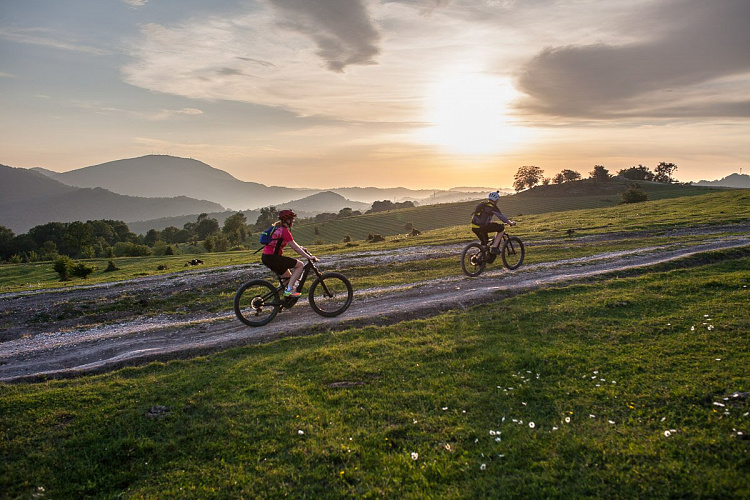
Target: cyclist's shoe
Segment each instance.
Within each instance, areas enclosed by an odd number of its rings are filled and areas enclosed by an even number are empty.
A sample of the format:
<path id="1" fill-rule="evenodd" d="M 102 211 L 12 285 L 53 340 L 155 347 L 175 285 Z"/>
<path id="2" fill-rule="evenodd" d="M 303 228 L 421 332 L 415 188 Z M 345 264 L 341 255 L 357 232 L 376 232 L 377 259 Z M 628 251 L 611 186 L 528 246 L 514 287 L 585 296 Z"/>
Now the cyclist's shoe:
<path id="1" fill-rule="evenodd" d="M 489 252 L 495 255 L 500 255 L 501 253 L 501 252 L 500 248 L 495 247 L 491 247 Z"/>
<path id="2" fill-rule="evenodd" d="M 284 297 L 287 297 L 296 298 L 301 296 L 301 293 L 297 291 L 295 291 L 285 290 L 283 294 Z"/>

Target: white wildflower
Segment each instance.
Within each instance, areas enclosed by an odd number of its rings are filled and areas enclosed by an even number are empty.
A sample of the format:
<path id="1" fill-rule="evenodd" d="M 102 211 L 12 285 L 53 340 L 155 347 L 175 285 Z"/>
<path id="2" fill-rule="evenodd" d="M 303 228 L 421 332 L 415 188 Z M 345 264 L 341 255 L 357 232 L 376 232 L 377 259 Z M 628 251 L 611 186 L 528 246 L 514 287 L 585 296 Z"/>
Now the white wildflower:
<path id="1" fill-rule="evenodd" d="M 304 435 L 304 431 L 300 429 L 299 431 L 298 429 L 298 434 L 300 435 Z"/>
<path id="2" fill-rule="evenodd" d="M 482 471 L 486 470 L 486 464 L 484 463 L 483 462 L 480 466 L 480 470 L 482 470 Z"/>
<path id="3" fill-rule="evenodd" d="M 411 455 L 411 459 L 415 461 L 418 460 L 419 456 L 417 452 L 412 452 Z"/>
<path id="4" fill-rule="evenodd" d="M 667 431 L 664 431 L 664 435 L 665 437 L 669 437 L 671 436 L 671 432 L 669 430 L 665 430 Z"/>
<path id="5" fill-rule="evenodd" d="M 535 428 L 535 423 L 533 422 L 529 422 L 529 424 L 528 424 L 530 428 L 533 428 L 531 429 Z"/>
<path id="6" fill-rule="evenodd" d="M 565 421 L 566 423 L 570 423 L 570 419 L 571 421 L 570 417 L 565 417 Z"/>

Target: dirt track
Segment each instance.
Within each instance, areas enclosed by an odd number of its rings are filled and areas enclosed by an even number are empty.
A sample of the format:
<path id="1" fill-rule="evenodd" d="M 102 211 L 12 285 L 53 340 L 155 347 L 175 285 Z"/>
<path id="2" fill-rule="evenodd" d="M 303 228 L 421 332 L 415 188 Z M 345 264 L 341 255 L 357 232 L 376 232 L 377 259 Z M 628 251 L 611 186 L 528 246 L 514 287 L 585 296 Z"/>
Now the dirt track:
<path id="1" fill-rule="evenodd" d="M 501 269 L 498 261 L 478 278 L 452 276 L 436 281 L 411 283 L 407 285 L 355 291 L 355 301 L 345 314 L 337 318 L 323 318 L 314 313 L 305 300 L 300 300 L 293 310 L 282 313 L 267 326 L 256 328 L 246 327 L 234 318 L 229 300 L 226 312 L 218 315 L 193 315 L 145 317 L 124 313 L 119 320 L 99 325 L 76 319 L 37 322 L 28 321 L 42 311 L 69 302 L 103 303 L 126 292 L 145 296 L 199 289 L 213 284 L 244 280 L 258 273 L 257 265 L 249 265 L 189 271 L 174 275 L 154 276 L 135 280 L 50 291 L 0 294 L 0 311 L 5 322 L 13 325 L 0 332 L 0 380 L 7 382 L 71 376 L 100 372 L 153 360 L 183 358 L 245 344 L 266 341 L 287 334 L 298 334 L 372 323 L 384 324 L 499 299 L 499 295 L 491 292 L 515 293 L 593 277 L 602 274 L 651 265 L 702 252 L 750 245 L 750 224 L 730 227 L 698 230 L 702 242 L 694 245 L 677 244 L 600 254 L 580 259 L 564 260 L 525 266 L 512 272 Z M 334 256 L 326 259 L 321 267 L 325 270 L 347 267 L 378 264 L 386 265 L 397 257 L 399 262 L 455 255 L 457 268 L 461 244 Z M 730 232 L 745 232 L 739 236 L 727 236 L 723 233 Z"/>

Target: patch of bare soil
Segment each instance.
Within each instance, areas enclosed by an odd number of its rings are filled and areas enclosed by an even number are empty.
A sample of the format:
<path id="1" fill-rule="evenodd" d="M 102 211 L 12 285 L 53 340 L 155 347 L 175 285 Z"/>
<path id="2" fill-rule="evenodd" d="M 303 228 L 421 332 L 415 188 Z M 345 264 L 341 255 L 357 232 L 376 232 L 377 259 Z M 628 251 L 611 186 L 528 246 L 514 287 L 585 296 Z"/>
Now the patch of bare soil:
<path id="1" fill-rule="evenodd" d="M 268 325 L 256 328 L 244 326 L 233 316 L 231 300 L 227 301 L 226 311 L 218 314 L 187 313 L 179 315 L 144 316 L 137 306 L 131 311 L 116 310 L 104 315 L 60 315 L 59 311 L 72 307 L 89 308 L 129 295 L 135 298 L 133 304 L 155 300 L 163 296 L 230 284 L 234 288 L 244 281 L 268 273 L 256 264 L 188 271 L 174 275 L 162 275 L 121 282 L 68 288 L 52 291 L 0 294 L 0 323 L 9 327 L 0 330 L 0 381 L 8 382 L 65 377 L 101 372 L 154 360 L 184 358 L 246 344 L 266 341 L 281 337 L 369 324 L 386 324 L 501 299 L 507 295 L 653 265 L 712 250 L 750 246 L 749 225 L 716 228 L 712 236 L 705 228 L 696 232 L 702 239 L 694 244 L 669 244 L 524 266 L 513 272 L 502 269 L 497 262 L 478 278 L 451 276 L 443 279 L 355 291 L 355 300 L 347 312 L 336 318 L 324 318 L 315 314 L 305 300 L 300 300 L 294 309 L 282 313 Z M 325 270 L 370 265 L 387 265 L 392 262 L 454 256 L 458 267 L 462 244 L 329 256 L 321 266 Z M 610 239 L 627 238 L 627 235 L 610 235 Z M 727 231 L 745 233 L 726 237 Z"/>

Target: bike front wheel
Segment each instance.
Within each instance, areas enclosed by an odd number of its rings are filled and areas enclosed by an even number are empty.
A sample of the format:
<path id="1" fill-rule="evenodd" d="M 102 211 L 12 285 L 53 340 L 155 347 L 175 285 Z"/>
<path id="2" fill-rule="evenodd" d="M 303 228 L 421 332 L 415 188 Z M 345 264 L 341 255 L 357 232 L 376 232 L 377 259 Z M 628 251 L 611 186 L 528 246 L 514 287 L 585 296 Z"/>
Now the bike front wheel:
<path id="1" fill-rule="evenodd" d="M 309 301 L 312 308 L 315 312 L 325 317 L 333 317 L 343 313 L 351 304 L 353 299 L 353 289 L 351 284 L 345 276 L 339 273 L 333 272 L 325 272 L 318 279 L 314 281 L 309 291 Z"/>
<path id="2" fill-rule="evenodd" d="M 502 250 L 502 261 L 506 268 L 513 270 L 521 266 L 525 255 L 525 250 L 523 242 L 517 237 L 511 235 L 503 245 Z"/>
<path id="3" fill-rule="evenodd" d="M 484 270 L 487 263 L 485 253 L 480 243 L 474 242 L 466 246 L 462 252 L 461 261 L 462 272 L 469 277 L 476 277 Z"/>
<path id="4" fill-rule="evenodd" d="M 264 280 L 253 280 L 242 285 L 237 291 L 234 298 L 234 308 L 237 318 L 246 325 L 255 327 L 264 325 L 268 323 L 276 316 L 279 311 L 281 303 L 278 291 L 272 284 Z"/>

